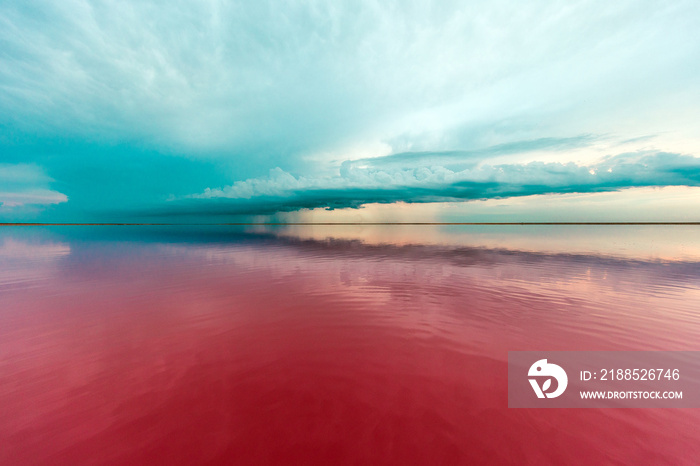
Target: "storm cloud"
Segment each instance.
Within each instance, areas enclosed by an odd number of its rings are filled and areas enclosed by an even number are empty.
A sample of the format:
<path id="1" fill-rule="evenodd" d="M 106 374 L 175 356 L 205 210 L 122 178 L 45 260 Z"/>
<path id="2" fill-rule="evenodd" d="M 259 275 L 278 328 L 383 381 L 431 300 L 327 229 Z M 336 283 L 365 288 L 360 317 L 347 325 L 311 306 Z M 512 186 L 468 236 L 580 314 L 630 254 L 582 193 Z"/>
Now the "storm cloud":
<path id="1" fill-rule="evenodd" d="M 700 186 L 700 158 L 686 155 L 666 153 L 627 153 L 605 158 L 596 164 L 556 163 L 532 162 L 524 164 L 481 165 L 456 172 L 442 166 L 424 166 L 390 170 L 346 165 L 339 175 L 331 177 L 296 177 L 277 168 L 267 177 L 242 181 L 226 187 L 206 190 L 202 193 L 172 200 L 160 215 L 192 215 L 267 214 L 317 208 L 356 208 L 369 203 L 421 203 L 480 200 L 550 194 L 589 193 L 616 191 L 633 187 Z M 413 161 L 422 159 L 408 153 L 402 165 L 407 167 Z"/>
<path id="2" fill-rule="evenodd" d="M 108 219 L 117 212 L 262 212 L 286 211 L 310 207 L 355 207 L 366 203 L 425 202 L 618 189 L 635 186 L 696 185 L 693 162 L 687 167 L 677 154 L 700 155 L 700 36 L 696 32 L 700 11 L 697 1 L 591 1 L 569 2 L 496 0 L 492 2 L 439 0 L 420 2 L 356 0 L 245 1 L 32 0 L 0 3 L 0 166 L 9 179 L 19 166 L 30 166 L 47 178 L 32 185 L 6 184 L 0 202 L 13 208 L 2 219 L 40 218 L 66 221 Z M 604 154 L 633 154 L 627 163 L 623 156 L 600 162 Z M 655 175 L 644 167 L 645 157 L 654 158 Z"/>

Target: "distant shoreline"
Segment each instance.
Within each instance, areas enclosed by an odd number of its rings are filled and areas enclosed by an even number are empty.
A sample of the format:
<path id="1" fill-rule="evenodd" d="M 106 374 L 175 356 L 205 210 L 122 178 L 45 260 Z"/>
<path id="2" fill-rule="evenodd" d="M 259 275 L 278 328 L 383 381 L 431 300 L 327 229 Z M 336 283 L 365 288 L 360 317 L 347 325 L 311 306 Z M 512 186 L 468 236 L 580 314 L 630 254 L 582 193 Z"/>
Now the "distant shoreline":
<path id="1" fill-rule="evenodd" d="M 76 223 L 58 222 L 54 223 L 24 222 L 7 222 L 0 223 L 0 227 L 5 226 L 342 226 L 365 225 L 427 226 L 472 225 L 517 226 L 540 225 L 663 225 L 688 225 L 699 226 L 700 222 L 238 222 L 216 223 L 124 223 L 120 222 L 82 223 Z"/>

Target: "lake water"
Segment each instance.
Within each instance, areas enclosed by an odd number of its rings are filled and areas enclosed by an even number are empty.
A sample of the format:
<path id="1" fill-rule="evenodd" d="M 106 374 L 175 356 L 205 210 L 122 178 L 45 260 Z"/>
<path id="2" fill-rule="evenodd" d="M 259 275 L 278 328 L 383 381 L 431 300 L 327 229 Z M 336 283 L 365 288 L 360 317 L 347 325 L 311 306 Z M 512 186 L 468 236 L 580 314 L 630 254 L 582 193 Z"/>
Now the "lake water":
<path id="1" fill-rule="evenodd" d="M 0 464 L 468 464 L 697 464 L 700 453 L 700 409 L 508 409 L 506 352 L 517 350 L 700 350 L 700 226 L 505 226 L 65 227 L 3 227 L 0 231 Z"/>

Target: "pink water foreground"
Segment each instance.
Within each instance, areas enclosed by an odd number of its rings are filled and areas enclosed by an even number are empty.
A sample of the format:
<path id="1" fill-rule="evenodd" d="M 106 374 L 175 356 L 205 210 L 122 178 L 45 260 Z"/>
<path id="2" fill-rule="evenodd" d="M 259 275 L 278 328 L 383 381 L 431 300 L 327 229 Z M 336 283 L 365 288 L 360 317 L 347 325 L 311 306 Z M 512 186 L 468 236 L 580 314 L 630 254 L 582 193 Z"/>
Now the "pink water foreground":
<path id="1" fill-rule="evenodd" d="M 48 230 L 28 238 L 23 229 L 7 229 L 1 235 L 0 257 L 0 464 L 549 464 L 696 464 L 700 454 L 700 409 L 523 410 L 507 408 L 507 351 L 518 350 L 700 350 L 700 262 L 692 260 L 653 260 L 598 254 L 569 254 L 450 245 L 402 244 L 265 235 L 211 235 L 129 234 L 96 230 L 67 231 Z"/>

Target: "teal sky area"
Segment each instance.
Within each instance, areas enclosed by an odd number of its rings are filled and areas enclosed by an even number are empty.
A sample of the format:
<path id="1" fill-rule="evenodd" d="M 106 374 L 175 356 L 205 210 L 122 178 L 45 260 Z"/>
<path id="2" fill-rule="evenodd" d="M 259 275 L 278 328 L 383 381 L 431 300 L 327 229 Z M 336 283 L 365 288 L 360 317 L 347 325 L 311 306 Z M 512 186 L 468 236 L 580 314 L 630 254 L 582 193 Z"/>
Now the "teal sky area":
<path id="1" fill-rule="evenodd" d="M 136 1 L 128 0 L 0 1 L 0 222 L 115 222 L 350 221 L 700 221 L 700 4 L 695 1 L 494 1 L 490 2 L 416 1 Z"/>

